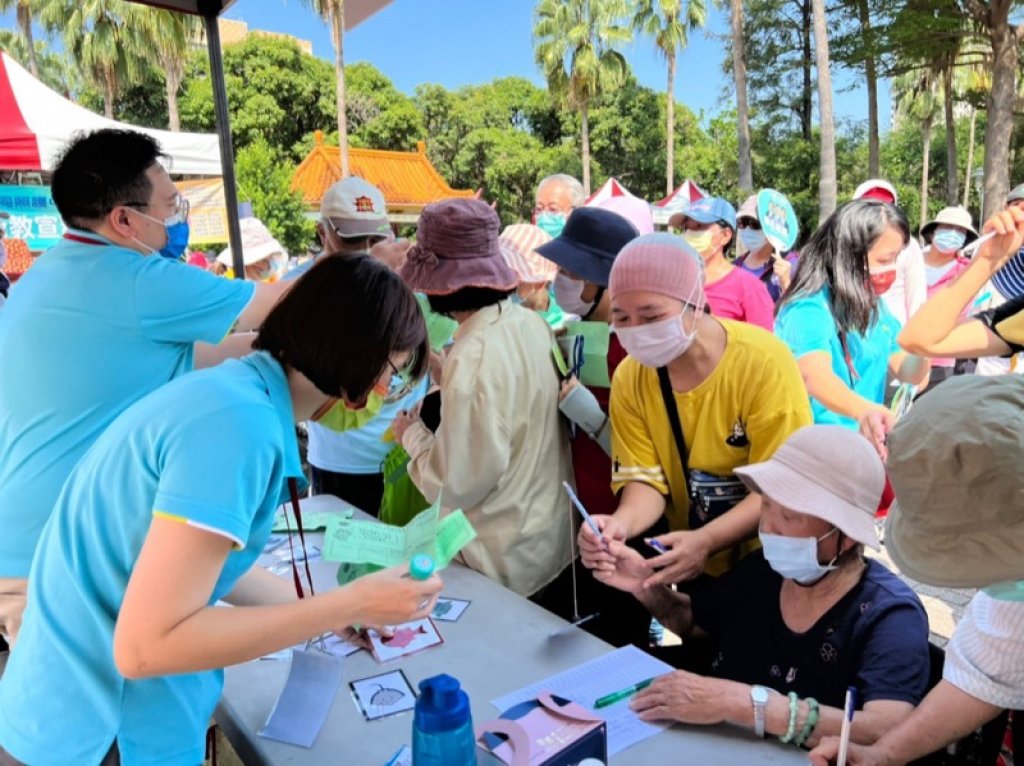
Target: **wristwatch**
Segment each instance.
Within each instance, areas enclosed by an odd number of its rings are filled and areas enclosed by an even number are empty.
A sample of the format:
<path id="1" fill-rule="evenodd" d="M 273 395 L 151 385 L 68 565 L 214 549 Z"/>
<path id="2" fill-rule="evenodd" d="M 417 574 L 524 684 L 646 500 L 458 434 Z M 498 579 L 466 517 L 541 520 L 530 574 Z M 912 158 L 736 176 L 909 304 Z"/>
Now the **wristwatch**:
<path id="1" fill-rule="evenodd" d="M 755 685 L 751 687 L 750 694 L 754 712 L 754 731 L 757 737 L 764 738 L 765 734 L 766 712 L 766 707 L 768 702 L 769 692 L 765 686 Z"/>

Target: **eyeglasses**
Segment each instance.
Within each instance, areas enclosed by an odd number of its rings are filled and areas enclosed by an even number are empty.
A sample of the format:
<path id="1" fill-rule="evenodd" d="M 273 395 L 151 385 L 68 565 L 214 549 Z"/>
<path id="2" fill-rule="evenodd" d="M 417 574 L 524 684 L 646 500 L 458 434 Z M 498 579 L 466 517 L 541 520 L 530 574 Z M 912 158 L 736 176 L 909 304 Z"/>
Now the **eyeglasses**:
<path id="1" fill-rule="evenodd" d="M 737 221 L 737 227 L 740 229 L 749 229 L 757 231 L 761 231 L 761 224 L 756 219 L 748 218 L 742 218 Z"/>
<path id="2" fill-rule="evenodd" d="M 412 357 L 404 369 L 399 369 L 388 357 L 387 363 L 392 373 L 387 392 L 384 396 L 385 403 L 393 403 L 404 398 L 411 392 L 418 382 L 413 376 L 412 371 L 415 366 L 416 358 Z"/>
<path id="3" fill-rule="evenodd" d="M 175 199 L 174 213 L 166 218 L 176 217 L 179 222 L 187 222 L 189 217 L 190 209 L 190 203 L 188 199 L 184 197 L 179 193 Z M 124 206 L 135 208 L 149 208 L 153 206 L 149 203 L 143 202 L 124 202 Z"/>

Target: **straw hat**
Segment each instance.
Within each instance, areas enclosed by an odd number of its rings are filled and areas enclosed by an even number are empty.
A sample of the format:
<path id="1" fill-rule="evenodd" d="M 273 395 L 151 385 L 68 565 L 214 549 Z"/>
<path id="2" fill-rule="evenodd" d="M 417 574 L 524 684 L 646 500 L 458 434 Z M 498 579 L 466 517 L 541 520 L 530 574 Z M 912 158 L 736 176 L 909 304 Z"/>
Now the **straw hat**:
<path id="1" fill-rule="evenodd" d="M 982 587 L 990 584 L 1024 579 L 1024 440 L 1024 381 L 1015 375 L 995 377 L 963 376 L 952 378 L 918 401 L 890 434 L 888 472 L 898 501 L 888 514 L 886 529 L 887 550 L 902 572 L 919 581 L 946 587 Z"/>
<path id="2" fill-rule="evenodd" d="M 499 238 L 500 250 L 508 266 L 518 274 L 521 282 L 529 284 L 539 284 L 554 280 L 558 269 L 558 265 L 542 256 L 535 250 L 550 241 L 552 237 L 534 224 L 512 224 L 505 228 Z"/>

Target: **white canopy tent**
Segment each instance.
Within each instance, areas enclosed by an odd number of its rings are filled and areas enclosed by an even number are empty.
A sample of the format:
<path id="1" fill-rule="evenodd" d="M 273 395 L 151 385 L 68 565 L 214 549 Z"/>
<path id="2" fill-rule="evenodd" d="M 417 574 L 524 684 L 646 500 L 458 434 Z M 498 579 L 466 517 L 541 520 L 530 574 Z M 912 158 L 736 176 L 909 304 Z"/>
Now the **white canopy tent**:
<path id="1" fill-rule="evenodd" d="M 0 53 L 0 137 L 0 169 L 53 171 L 57 155 L 76 132 L 110 128 L 130 129 L 148 134 L 157 140 L 170 159 L 166 164 L 169 172 L 179 175 L 221 176 L 222 170 L 217 134 L 182 133 L 133 126 L 108 119 L 74 103 L 46 86 L 5 53 Z"/>

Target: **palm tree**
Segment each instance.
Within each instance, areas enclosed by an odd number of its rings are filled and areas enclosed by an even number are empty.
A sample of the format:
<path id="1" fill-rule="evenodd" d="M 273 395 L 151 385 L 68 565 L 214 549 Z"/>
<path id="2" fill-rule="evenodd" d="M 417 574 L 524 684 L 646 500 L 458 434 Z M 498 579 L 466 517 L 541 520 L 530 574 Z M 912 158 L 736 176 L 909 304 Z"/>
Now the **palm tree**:
<path id="1" fill-rule="evenodd" d="M 931 146 L 934 123 L 941 107 L 939 95 L 937 91 L 936 74 L 933 69 L 923 69 L 894 79 L 893 90 L 897 97 L 897 109 L 899 116 L 922 123 L 922 171 L 920 193 L 920 222 L 928 221 L 929 211 L 930 163 Z"/>
<path id="2" fill-rule="evenodd" d="M 818 78 L 819 112 L 820 116 L 820 169 L 819 192 L 819 220 L 822 221 L 835 210 L 837 201 L 837 175 L 830 67 L 827 23 L 824 0 L 812 0 L 816 63 Z"/>
<path id="3" fill-rule="evenodd" d="M 748 103 L 747 98 L 745 44 L 742 0 L 729 0 L 734 83 L 737 103 L 737 113 L 739 189 L 748 193 L 753 190 L 752 161 Z"/>
<path id="4" fill-rule="evenodd" d="M 28 56 L 29 69 L 34 77 L 39 78 L 39 68 L 32 28 L 33 13 L 37 4 L 36 0 L 0 0 L 0 13 L 5 13 L 15 6 L 17 22 L 24 40 Z"/>
<path id="5" fill-rule="evenodd" d="M 103 93 L 105 116 L 113 120 L 115 99 L 126 85 L 138 81 L 144 71 L 146 57 L 150 54 L 144 33 L 144 8 L 121 0 L 44 0 L 40 10 L 40 22 L 50 31 L 61 31 L 67 55 L 80 65 L 84 78 Z"/>
<path id="6" fill-rule="evenodd" d="M 168 108 L 169 126 L 172 131 L 180 131 L 180 121 L 178 107 L 178 94 L 184 74 L 184 70 L 191 41 L 197 38 L 200 29 L 198 17 L 185 14 L 147 8 L 143 9 L 144 33 L 152 50 L 155 51 L 157 59 L 165 77 L 165 94 Z"/>
<path id="7" fill-rule="evenodd" d="M 869 162 L 868 175 L 872 178 L 880 177 L 880 148 L 878 106 L 878 82 L 876 62 L 876 52 L 874 48 L 875 35 L 871 23 L 869 0 L 856 0 L 856 9 L 861 32 L 867 47 L 864 63 L 868 100 L 868 124 Z"/>
<path id="8" fill-rule="evenodd" d="M 640 0 L 634 19 L 635 28 L 653 38 L 656 48 L 666 58 L 668 71 L 667 88 L 666 159 L 666 193 L 671 194 L 674 188 L 674 130 L 675 126 L 674 99 L 677 51 L 687 46 L 688 32 L 704 25 L 706 21 L 706 5 L 704 0 L 686 0 L 684 17 L 684 0 Z"/>
<path id="9" fill-rule="evenodd" d="M 604 93 L 623 84 L 629 71 L 626 60 L 614 46 L 628 43 L 632 38 L 631 28 L 625 22 L 628 12 L 628 3 L 624 0 L 540 0 L 535 12 L 534 36 L 536 61 L 542 70 L 553 94 L 564 99 L 580 112 L 583 176 L 584 191 L 590 195 L 590 179 L 589 110 L 592 104 Z"/>
<path id="10" fill-rule="evenodd" d="M 342 177 L 349 176 L 349 163 L 348 152 L 346 98 L 344 63 L 345 0 L 302 0 L 310 7 L 330 26 L 335 53 L 336 89 L 337 114 L 341 173 Z"/>

